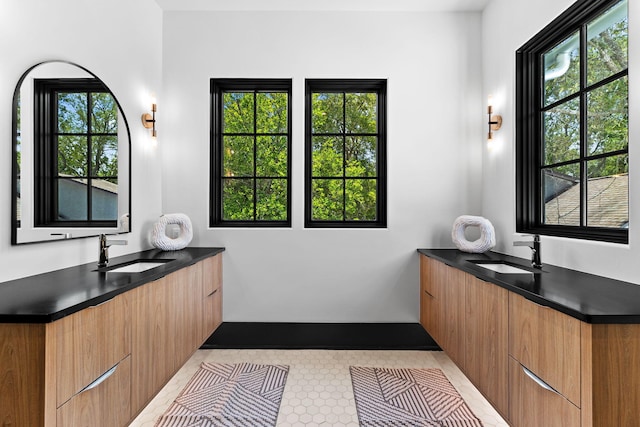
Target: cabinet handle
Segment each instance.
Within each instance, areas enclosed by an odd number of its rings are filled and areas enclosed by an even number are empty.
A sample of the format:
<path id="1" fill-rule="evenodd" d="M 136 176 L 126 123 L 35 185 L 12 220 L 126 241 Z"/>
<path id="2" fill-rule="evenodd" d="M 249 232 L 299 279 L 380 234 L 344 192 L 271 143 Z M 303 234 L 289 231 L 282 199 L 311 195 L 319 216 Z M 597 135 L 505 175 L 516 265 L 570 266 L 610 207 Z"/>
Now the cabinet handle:
<path id="1" fill-rule="evenodd" d="M 219 291 L 218 290 L 217 288 L 216 290 L 215 290 L 208 295 L 207 297 L 211 297 L 212 296 Z"/>
<path id="2" fill-rule="evenodd" d="M 434 296 L 432 294 L 425 290 L 424 292 L 429 296 L 429 297 L 434 298 Z"/>
<path id="3" fill-rule="evenodd" d="M 109 299 L 97 304 L 93 305 L 87 308 L 91 309 L 99 307 L 113 300 L 116 297 L 113 297 Z"/>
<path id="4" fill-rule="evenodd" d="M 77 393 L 79 394 L 92 389 L 98 386 L 112 375 L 114 374 L 118 367 L 119 363 L 118 363 L 95 380 L 79 392 Z"/>
<path id="5" fill-rule="evenodd" d="M 560 395 L 560 393 L 554 389 L 541 379 L 528 369 L 525 367 L 521 365 L 522 368 L 524 373 L 541 387 L 544 389 L 554 393 Z"/>

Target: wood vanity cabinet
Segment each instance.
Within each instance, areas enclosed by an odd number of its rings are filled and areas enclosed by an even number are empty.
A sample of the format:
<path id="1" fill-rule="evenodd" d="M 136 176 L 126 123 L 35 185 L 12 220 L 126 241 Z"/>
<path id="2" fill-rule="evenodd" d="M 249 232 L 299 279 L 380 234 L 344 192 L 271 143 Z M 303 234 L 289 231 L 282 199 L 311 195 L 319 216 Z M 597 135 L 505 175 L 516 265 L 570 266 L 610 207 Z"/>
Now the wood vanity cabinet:
<path id="1" fill-rule="evenodd" d="M 473 276 L 431 258 L 421 255 L 421 324 L 438 344 L 483 394 L 505 417 L 508 413 L 508 405 L 506 388 L 508 371 L 507 356 L 507 346 L 508 328 L 507 324 L 508 308 L 507 291 L 489 283 L 481 281 Z"/>
<path id="2" fill-rule="evenodd" d="M 436 271 L 440 263 L 421 254 L 420 259 L 420 323 L 437 343 L 442 343 L 442 335 L 440 331 L 440 293 L 439 284 L 437 280 L 439 273 Z"/>
<path id="3" fill-rule="evenodd" d="M 465 332 L 466 346 L 464 372 L 488 400 L 506 418 L 508 414 L 509 396 L 506 385 L 508 376 L 508 292 L 509 291 L 465 273 L 466 287 L 465 295 L 466 299 L 464 306 L 466 315 Z"/>
<path id="4" fill-rule="evenodd" d="M 463 277 L 464 273 L 439 262 L 423 256 L 421 260 L 421 285 L 422 293 L 421 320 L 422 324 L 436 342 L 459 365 L 464 364 L 464 335 L 462 331 L 464 327 L 464 296 L 465 286 Z"/>
<path id="5" fill-rule="evenodd" d="M 209 298 L 211 285 L 221 294 L 222 284 L 221 253 L 189 267 L 177 271 L 147 285 L 136 288 L 132 292 L 133 320 L 132 363 L 132 404 L 134 416 L 148 404 L 155 395 L 183 365 L 221 323 L 222 309 L 221 298 Z"/>
<path id="6" fill-rule="evenodd" d="M 586 323 L 546 306 L 539 305 L 516 293 L 463 272 L 452 274 L 454 268 L 422 254 L 420 258 L 421 296 L 420 322 L 443 349 L 512 427 L 586 427 L 639 426 L 640 420 L 640 324 L 608 324 Z M 460 363 L 459 344 L 459 334 L 464 335 L 464 361 Z M 464 306 L 464 320 L 460 320 L 457 306 Z M 461 281 L 467 284 L 463 292 L 458 291 Z"/>
<path id="7" fill-rule="evenodd" d="M 55 332 L 56 348 L 56 384 L 57 408 L 62 405 L 116 365 L 131 353 L 131 313 L 129 299 L 129 295 L 125 293 L 103 303 L 85 309 L 52 323 L 52 328 Z"/>
<path id="8" fill-rule="evenodd" d="M 547 426 L 569 427 L 580 426 L 581 384 L 581 322 L 554 309 L 536 304 L 517 294 L 509 293 L 509 319 L 510 391 L 511 397 L 509 419 L 513 426 L 522 427 Z"/>
<path id="9" fill-rule="evenodd" d="M 3 427 L 34 426 L 77 426 L 98 425 L 96 420 L 104 420 L 106 426 L 126 425 L 131 417 L 131 372 L 130 368 L 131 332 L 129 294 L 122 294 L 96 306 L 90 307 L 51 323 L 43 324 L 0 324 L 0 396 L 0 423 Z"/>
<path id="10" fill-rule="evenodd" d="M 222 322 L 222 266 L 222 256 L 215 256 L 202 261 L 203 275 L 203 290 L 204 312 L 201 339 L 204 342 L 218 327 Z"/>
<path id="11" fill-rule="evenodd" d="M 113 427 L 126 426 L 143 408 L 202 344 L 221 322 L 222 265 L 220 253 L 152 282 L 144 284 L 95 306 L 84 309 L 51 323 L 24 324 L 18 323 L 0 323 L 0 427 Z"/>

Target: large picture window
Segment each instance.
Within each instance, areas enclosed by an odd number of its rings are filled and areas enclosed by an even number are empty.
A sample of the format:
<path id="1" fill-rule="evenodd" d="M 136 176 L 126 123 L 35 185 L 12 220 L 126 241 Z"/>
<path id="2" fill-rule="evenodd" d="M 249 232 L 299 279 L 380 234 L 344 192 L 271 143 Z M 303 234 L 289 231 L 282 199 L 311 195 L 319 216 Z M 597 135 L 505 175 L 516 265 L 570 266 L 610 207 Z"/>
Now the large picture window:
<path id="1" fill-rule="evenodd" d="M 290 106 L 291 80 L 263 79 L 211 79 L 212 107 L 212 156 L 210 225 L 215 226 L 290 226 L 290 193 L 291 111 Z"/>
<path id="2" fill-rule="evenodd" d="M 628 242 L 628 177 L 629 169 L 628 146 L 628 25 L 627 0 L 606 1 L 593 0 L 579 2 L 538 34 L 517 52 L 517 231 L 624 243 Z"/>
<path id="3" fill-rule="evenodd" d="M 36 79 L 34 83 L 35 95 L 35 181 L 34 220 L 37 227 L 75 226 L 88 227 L 114 227 L 118 219 L 118 107 L 114 98 L 102 82 L 96 79 Z"/>
<path id="4" fill-rule="evenodd" d="M 305 211 L 305 227 L 386 227 L 386 80 L 345 80 L 307 79 L 306 84 L 306 119 L 305 146 L 306 150 Z"/>

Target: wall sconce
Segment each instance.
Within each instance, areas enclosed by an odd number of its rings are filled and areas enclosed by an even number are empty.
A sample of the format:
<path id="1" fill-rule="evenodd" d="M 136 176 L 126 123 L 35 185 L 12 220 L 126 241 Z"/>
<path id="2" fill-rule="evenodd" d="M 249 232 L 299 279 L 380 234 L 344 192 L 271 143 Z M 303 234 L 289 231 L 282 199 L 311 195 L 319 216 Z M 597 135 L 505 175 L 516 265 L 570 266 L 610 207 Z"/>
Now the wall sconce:
<path id="1" fill-rule="evenodd" d="M 146 113 L 142 115 L 142 122 L 144 127 L 151 130 L 151 134 L 154 139 L 157 135 L 155 124 L 156 122 L 155 115 L 157 108 L 155 101 L 154 101 L 151 108 L 152 114 Z"/>
<path id="2" fill-rule="evenodd" d="M 493 115 L 493 109 L 491 105 L 488 105 L 487 109 L 488 117 L 488 140 L 490 143 L 493 139 L 493 132 L 499 130 L 502 124 L 502 115 Z"/>

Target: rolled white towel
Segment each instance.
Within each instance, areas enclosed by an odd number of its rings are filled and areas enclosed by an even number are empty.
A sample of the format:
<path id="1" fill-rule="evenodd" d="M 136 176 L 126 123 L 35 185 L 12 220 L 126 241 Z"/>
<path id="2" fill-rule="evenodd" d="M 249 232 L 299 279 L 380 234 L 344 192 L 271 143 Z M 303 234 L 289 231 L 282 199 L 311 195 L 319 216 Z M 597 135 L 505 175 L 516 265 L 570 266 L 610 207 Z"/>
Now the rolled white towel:
<path id="1" fill-rule="evenodd" d="M 454 222 L 452 230 L 452 239 L 457 248 L 462 251 L 472 253 L 483 253 L 493 248 L 496 244 L 495 229 L 489 220 L 483 217 L 479 216 L 464 215 L 457 218 Z M 470 226 L 475 226 L 480 228 L 481 235 L 480 238 L 474 241 L 468 241 L 465 236 L 465 229 Z"/>
<path id="2" fill-rule="evenodd" d="M 179 250 L 185 248 L 191 241 L 193 237 L 193 233 L 191 221 L 187 215 L 180 213 L 176 213 L 172 214 L 163 214 L 154 225 L 152 232 L 152 243 L 154 247 L 166 251 Z M 180 233 L 178 237 L 174 238 L 170 238 L 166 233 L 166 227 L 170 224 L 174 224 L 179 226 Z"/>

